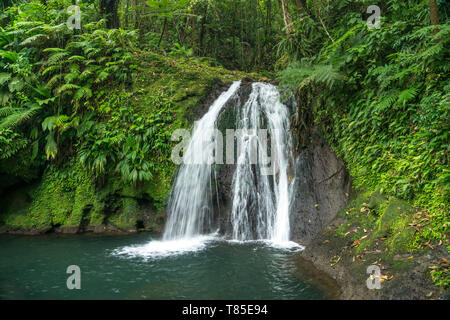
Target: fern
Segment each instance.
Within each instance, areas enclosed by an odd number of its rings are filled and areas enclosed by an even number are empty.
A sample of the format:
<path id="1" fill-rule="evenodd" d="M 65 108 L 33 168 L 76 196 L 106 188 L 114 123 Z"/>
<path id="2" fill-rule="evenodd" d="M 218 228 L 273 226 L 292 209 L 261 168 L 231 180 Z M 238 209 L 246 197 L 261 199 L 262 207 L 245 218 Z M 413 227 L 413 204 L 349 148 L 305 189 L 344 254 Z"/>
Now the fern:
<path id="1" fill-rule="evenodd" d="M 410 88 L 401 92 L 398 97 L 398 102 L 404 106 L 406 103 L 412 100 L 417 96 L 418 92 L 418 90 L 414 88 Z"/>
<path id="2" fill-rule="evenodd" d="M 3 119 L 0 119 L 0 129 L 11 128 L 30 120 L 34 116 L 40 111 L 42 107 L 37 104 L 33 104 L 26 108 L 14 108 L 8 107 L 0 108 L 0 115 Z"/>
<path id="3" fill-rule="evenodd" d="M 31 44 L 35 44 L 36 42 L 42 38 L 46 38 L 49 36 L 46 34 L 38 34 L 30 37 L 21 42 L 20 45 L 25 46 Z"/>
<path id="4" fill-rule="evenodd" d="M 10 80 L 11 76 L 11 74 L 9 73 L 0 73 L 0 86 L 2 85 L 9 80 Z"/>
<path id="5" fill-rule="evenodd" d="M 79 87 L 81 86 L 74 84 L 70 83 L 66 83 L 56 89 L 56 93 L 59 94 L 65 93 L 70 94 L 68 93 L 73 91 L 72 90 L 81 88 Z"/>
<path id="6" fill-rule="evenodd" d="M 92 91 L 89 87 L 85 86 L 86 87 L 82 87 L 77 90 L 74 95 L 74 99 L 77 101 L 81 100 L 82 98 L 89 99 L 91 96 L 92 98 Z"/>
<path id="7" fill-rule="evenodd" d="M 314 66 L 296 63 L 292 65 L 278 75 L 284 84 L 291 83 L 289 84 L 294 84 L 295 88 L 299 90 L 311 86 L 318 85 L 322 85 L 328 88 L 333 88 L 336 84 L 345 80 L 346 76 L 337 70 L 331 65 L 314 65 Z"/>
<path id="8" fill-rule="evenodd" d="M 53 65 L 58 63 L 62 61 L 61 60 L 69 55 L 69 53 L 64 51 L 62 52 L 58 52 L 54 53 L 48 58 L 47 63 L 49 65 Z"/>

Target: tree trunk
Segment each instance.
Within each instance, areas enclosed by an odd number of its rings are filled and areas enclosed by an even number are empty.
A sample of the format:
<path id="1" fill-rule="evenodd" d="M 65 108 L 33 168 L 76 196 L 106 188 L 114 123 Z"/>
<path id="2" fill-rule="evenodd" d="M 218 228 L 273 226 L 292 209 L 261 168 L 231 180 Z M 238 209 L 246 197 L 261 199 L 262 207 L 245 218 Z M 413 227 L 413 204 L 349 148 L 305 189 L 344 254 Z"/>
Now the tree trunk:
<path id="1" fill-rule="evenodd" d="M 107 22 L 107 28 L 111 29 L 116 28 L 118 28 L 120 25 L 118 13 L 119 0 L 99 0 L 100 13 L 106 18 Z"/>
<path id="2" fill-rule="evenodd" d="M 301 11 L 305 12 L 308 15 L 313 19 L 314 18 L 313 15 L 307 6 L 305 0 L 294 0 L 294 3 L 297 7 L 297 12 L 299 15 Z"/>
<path id="3" fill-rule="evenodd" d="M 292 19 L 289 12 L 288 2 L 287 1 L 289 0 L 281 0 L 281 4 L 282 8 L 284 22 L 285 24 L 286 30 L 285 30 L 288 37 L 293 33 L 295 32 L 295 30 L 292 23 Z"/>
<path id="4" fill-rule="evenodd" d="M 200 26 L 199 45 L 199 55 L 202 56 L 203 54 L 203 53 L 205 30 L 206 17 L 208 12 L 208 4 L 206 4 L 203 17 L 202 17 Z"/>
<path id="5" fill-rule="evenodd" d="M 125 17 L 125 28 L 129 29 L 129 1 L 131 0 L 126 0 Z"/>
<path id="6" fill-rule="evenodd" d="M 318 6 L 317 1 L 318 0 L 313 0 L 313 3 L 317 18 L 318 18 L 325 32 L 331 41 L 334 42 L 334 40 L 329 33 L 324 22 L 323 21 L 320 15 Z"/>
<path id="7" fill-rule="evenodd" d="M 162 41 L 167 25 L 167 17 L 164 18 L 164 19 L 162 31 L 160 37 L 158 44 L 158 49 L 160 46 Z"/>
<path id="8" fill-rule="evenodd" d="M 430 12 L 431 24 L 434 25 L 439 25 L 438 9 L 436 0 L 430 0 L 429 3 L 430 8 Z M 436 29 L 434 29 L 433 33 L 436 34 L 440 31 L 439 30 L 437 27 Z"/>
<path id="9" fill-rule="evenodd" d="M 268 37 L 271 36 L 271 30 L 272 26 L 271 22 L 272 10 L 271 1 L 273 0 L 267 0 L 266 17 L 266 28 L 265 33 L 266 41 Z"/>

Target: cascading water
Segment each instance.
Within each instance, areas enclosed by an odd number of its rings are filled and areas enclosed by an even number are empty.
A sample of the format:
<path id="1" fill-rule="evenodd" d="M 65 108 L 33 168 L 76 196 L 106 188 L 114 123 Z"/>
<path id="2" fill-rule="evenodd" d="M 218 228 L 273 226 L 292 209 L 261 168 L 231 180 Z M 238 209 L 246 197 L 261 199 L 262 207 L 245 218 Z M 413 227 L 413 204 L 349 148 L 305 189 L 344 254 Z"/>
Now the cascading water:
<path id="1" fill-rule="evenodd" d="M 231 221 L 233 228 L 233 239 L 240 240 L 267 239 L 276 242 L 289 242 L 289 194 L 288 169 L 291 149 L 289 117 L 288 109 L 280 100 L 280 94 L 275 86 L 262 83 L 253 83 L 249 99 L 239 111 L 237 124 L 242 134 L 242 144 L 239 152 L 237 165 L 233 180 L 233 203 Z M 271 168 L 268 168 L 262 163 L 256 165 L 250 160 L 256 147 L 265 154 L 267 142 L 258 134 L 265 124 L 270 135 L 271 141 Z"/>
<path id="2" fill-rule="evenodd" d="M 270 240 L 274 242 L 289 242 L 289 194 L 288 169 L 291 149 L 288 108 L 280 100 L 280 94 L 275 86 L 263 83 L 253 83 L 251 93 L 244 105 L 237 108 L 237 128 L 241 134 L 241 145 L 238 149 L 237 162 L 233 180 L 233 201 L 231 217 L 232 233 L 232 240 Z M 169 202 L 168 210 L 169 214 L 163 240 L 187 240 L 211 232 L 213 214 L 212 183 L 211 178 L 212 164 L 207 163 L 206 158 L 216 152 L 216 140 L 208 136 L 217 126 L 218 118 L 225 105 L 235 97 L 242 82 L 236 82 L 216 100 L 202 119 L 197 122 L 192 136 L 184 155 L 185 162 L 180 167 Z M 261 129 L 267 129 L 270 137 L 272 158 L 270 169 L 264 164 L 256 164 L 250 161 L 254 154 L 255 146 L 265 153 L 267 141 L 258 134 Z"/>
<path id="3" fill-rule="evenodd" d="M 236 93 L 240 86 L 241 82 L 237 81 L 213 103 L 208 112 L 196 124 L 194 131 L 184 155 L 184 161 L 179 170 L 172 192 L 168 207 L 169 214 L 163 238 L 165 240 L 172 240 L 187 239 L 204 234 L 210 226 L 211 218 L 210 212 L 212 207 L 211 172 L 211 165 L 207 163 L 209 155 L 213 154 L 216 144 L 213 139 L 204 139 L 217 127 L 217 119 L 220 112 L 226 104 Z"/>

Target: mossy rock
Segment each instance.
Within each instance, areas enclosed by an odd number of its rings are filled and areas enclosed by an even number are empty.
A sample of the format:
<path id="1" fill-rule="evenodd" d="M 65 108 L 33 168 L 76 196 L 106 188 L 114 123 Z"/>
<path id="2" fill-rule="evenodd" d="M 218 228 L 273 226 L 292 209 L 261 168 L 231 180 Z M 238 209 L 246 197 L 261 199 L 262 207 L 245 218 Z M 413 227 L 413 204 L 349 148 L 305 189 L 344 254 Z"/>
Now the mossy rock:
<path id="1" fill-rule="evenodd" d="M 375 235 L 379 237 L 384 236 L 388 237 L 384 245 L 389 248 L 390 255 L 399 252 L 404 252 L 412 249 L 411 245 L 413 241 L 415 230 L 407 225 L 411 222 L 411 217 L 415 212 L 413 208 L 406 202 L 395 198 L 391 198 L 377 224 L 378 228 Z"/>
<path id="2" fill-rule="evenodd" d="M 119 228 L 123 228 L 127 229 L 136 227 L 137 221 L 136 219 L 140 211 L 140 207 L 136 199 L 130 198 L 122 198 L 122 207 L 121 211 L 116 213 L 112 215 L 108 218 L 108 223 Z"/>
<path id="3" fill-rule="evenodd" d="M 415 230 L 409 226 L 416 210 L 405 201 L 392 197 L 387 197 L 378 190 L 362 192 L 353 200 L 348 209 L 341 213 L 341 217 L 346 217 L 350 226 L 344 226 L 340 228 L 338 234 L 343 237 L 348 231 L 353 230 L 358 227 L 359 232 L 352 233 L 352 241 L 359 240 L 359 244 L 355 248 L 355 253 L 360 254 L 374 247 L 375 242 L 379 242 L 379 239 L 385 239 L 383 243 L 387 257 L 391 257 L 398 252 L 405 252 L 414 250 L 413 246 Z M 361 230 L 367 230 L 367 233 L 362 233 Z"/>

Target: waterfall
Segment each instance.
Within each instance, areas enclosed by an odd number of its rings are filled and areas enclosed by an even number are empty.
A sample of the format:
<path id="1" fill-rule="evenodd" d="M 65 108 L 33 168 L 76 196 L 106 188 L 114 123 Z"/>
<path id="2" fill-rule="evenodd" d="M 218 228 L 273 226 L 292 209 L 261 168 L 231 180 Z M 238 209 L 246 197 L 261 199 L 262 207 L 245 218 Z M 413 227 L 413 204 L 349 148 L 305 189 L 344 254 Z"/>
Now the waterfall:
<path id="1" fill-rule="evenodd" d="M 169 240 L 186 239 L 203 234 L 208 231 L 211 221 L 212 200 L 211 197 L 211 165 L 207 163 L 207 157 L 213 153 L 216 145 L 215 141 L 204 139 L 217 127 L 217 119 L 220 112 L 226 104 L 237 92 L 242 82 L 236 80 L 226 92 L 222 93 L 219 97 L 212 105 L 207 113 L 196 123 L 195 128 L 184 156 L 185 160 L 179 169 L 169 202 L 168 209 L 169 214 L 163 238 L 165 240 Z"/>
<path id="2" fill-rule="evenodd" d="M 235 102 L 236 116 L 236 128 L 240 133 L 240 138 L 232 184 L 232 210 L 230 220 L 232 228 L 232 240 L 270 240 L 274 242 L 289 242 L 289 183 L 288 172 L 292 149 L 291 144 L 288 108 L 280 100 L 280 94 L 275 86 L 263 83 L 252 83 L 250 97 L 240 106 L 240 99 L 235 99 L 241 85 L 240 81 L 235 83 L 214 102 L 207 113 L 196 124 L 187 148 L 184 153 L 184 159 L 188 159 L 179 168 L 168 206 L 168 218 L 163 240 L 172 240 L 191 239 L 211 232 L 213 227 L 213 184 L 212 179 L 213 165 L 209 160 L 218 147 L 217 141 L 209 135 L 216 129 L 219 116 L 228 103 Z M 252 162 L 256 151 L 265 158 L 271 158 L 269 163 Z M 268 139 L 259 133 L 267 129 Z M 272 156 L 268 157 L 266 151 L 270 151 Z"/>
<path id="3" fill-rule="evenodd" d="M 289 242 L 289 204 L 288 167 L 291 150 L 289 116 L 288 108 L 280 100 L 280 94 L 275 86 L 262 83 L 253 83 L 252 91 L 248 100 L 240 110 L 238 114 L 238 128 L 242 130 L 242 145 L 239 149 L 238 161 L 233 180 L 233 203 L 231 221 L 233 228 L 233 239 L 240 240 L 267 239 L 276 242 Z M 255 165 L 251 160 L 254 148 L 258 147 L 258 151 L 266 152 L 267 142 L 258 134 L 265 123 L 271 139 L 271 168 L 267 168 L 262 164 Z"/>

